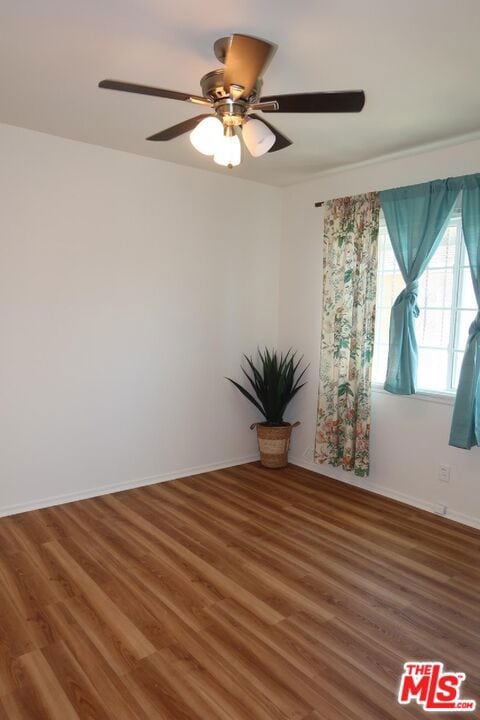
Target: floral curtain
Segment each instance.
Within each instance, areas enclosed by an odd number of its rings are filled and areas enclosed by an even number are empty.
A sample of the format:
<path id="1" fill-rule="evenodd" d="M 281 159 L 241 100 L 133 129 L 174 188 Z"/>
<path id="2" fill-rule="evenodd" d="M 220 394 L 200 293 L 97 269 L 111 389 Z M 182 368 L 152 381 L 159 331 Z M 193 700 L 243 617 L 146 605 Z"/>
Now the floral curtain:
<path id="1" fill-rule="evenodd" d="M 362 477 L 369 474 L 370 404 L 371 368 L 374 339 L 377 262 L 377 247 L 380 205 L 376 192 L 348 198 L 336 199 L 325 204 L 323 260 L 323 305 L 320 374 L 315 455 L 315 461 L 341 467 Z"/>

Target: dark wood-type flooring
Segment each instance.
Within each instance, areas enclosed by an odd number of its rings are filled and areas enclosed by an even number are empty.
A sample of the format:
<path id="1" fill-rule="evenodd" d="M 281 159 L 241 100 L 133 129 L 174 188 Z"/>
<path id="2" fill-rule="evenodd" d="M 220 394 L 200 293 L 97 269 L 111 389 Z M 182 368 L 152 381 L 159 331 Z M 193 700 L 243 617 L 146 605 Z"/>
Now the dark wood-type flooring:
<path id="1" fill-rule="evenodd" d="M 428 717 L 419 707 L 397 705 L 396 695 L 403 663 L 410 659 L 442 660 L 449 670 L 467 672 L 462 697 L 477 698 L 480 673 L 480 532 L 295 467 L 272 472 L 251 464 L 0 519 L 0 720 L 382 720 Z"/>

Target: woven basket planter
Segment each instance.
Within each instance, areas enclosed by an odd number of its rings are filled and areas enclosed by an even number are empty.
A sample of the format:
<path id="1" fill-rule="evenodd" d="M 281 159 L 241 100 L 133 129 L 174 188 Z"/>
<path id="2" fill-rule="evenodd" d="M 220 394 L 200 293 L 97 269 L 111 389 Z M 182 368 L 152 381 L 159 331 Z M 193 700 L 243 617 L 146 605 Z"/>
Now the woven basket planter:
<path id="1" fill-rule="evenodd" d="M 271 426 L 264 423 L 255 423 L 251 425 L 251 429 L 256 428 L 257 432 L 257 437 L 260 454 L 260 461 L 263 466 L 269 468 L 280 468 L 288 466 L 288 453 L 292 429 L 301 423 L 297 422 L 292 425 L 288 424 L 280 426 Z"/>

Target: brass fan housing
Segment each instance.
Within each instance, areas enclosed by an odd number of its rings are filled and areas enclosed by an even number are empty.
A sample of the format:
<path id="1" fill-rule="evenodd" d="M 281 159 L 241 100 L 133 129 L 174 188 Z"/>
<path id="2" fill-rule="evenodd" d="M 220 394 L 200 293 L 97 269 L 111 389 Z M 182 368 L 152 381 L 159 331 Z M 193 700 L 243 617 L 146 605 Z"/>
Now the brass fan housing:
<path id="1" fill-rule="evenodd" d="M 205 74 L 201 79 L 200 83 L 204 97 L 213 101 L 230 97 L 229 93 L 225 89 L 223 84 L 224 78 L 224 69 L 217 69 Z M 261 79 L 259 78 L 256 83 L 249 98 L 247 99 L 249 103 L 257 102 L 260 95 L 262 83 Z M 236 98 L 233 92 L 231 94 L 232 99 Z"/>
<path id="2" fill-rule="evenodd" d="M 223 86 L 224 76 L 224 72 L 221 68 L 210 72 L 203 76 L 200 82 L 204 97 L 212 101 L 215 112 L 224 125 L 224 127 L 234 127 L 241 126 L 251 103 L 256 102 L 260 92 L 261 84 L 261 80 L 258 80 L 249 98 L 245 99 L 239 97 L 243 89 L 241 86 L 230 86 L 230 91 L 228 94 Z"/>
<path id="3" fill-rule="evenodd" d="M 214 103 L 214 109 L 218 117 L 223 122 L 224 126 L 238 126 L 242 125 L 244 116 L 245 116 L 248 109 L 248 103 L 241 101 L 234 101 L 228 98 L 222 98 Z"/>

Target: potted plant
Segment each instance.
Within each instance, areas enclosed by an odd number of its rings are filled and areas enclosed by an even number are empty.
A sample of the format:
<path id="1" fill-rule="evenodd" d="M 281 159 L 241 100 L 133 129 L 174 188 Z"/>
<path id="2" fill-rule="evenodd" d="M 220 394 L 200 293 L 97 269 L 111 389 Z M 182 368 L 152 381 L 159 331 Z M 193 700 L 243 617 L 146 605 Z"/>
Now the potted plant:
<path id="1" fill-rule="evenodd" d="M 280 468 L 288 465 L 288 451 L 292 429 L 301 423 L 296 422 L 292 425 L 282 419 L 288 404 L 305 384 L 300 382 L 306 371 L 308 366 L 299 373 L 299 368 L 303 357 L 296 361 L 296 353 L 290 349 L 285 355 L 274 350 L 270 351 L 266 348 L 263 353 L 258 351 L 259 361 L 256 366 L 251 356 L 243 355 L 249 367 L 250 373 L 242 367 L 242 371 L 248 380 L 254 394 L 231 378 L 226 378 L 258 409 L 265 419 L 263 422 L 252 423 L 251 429 L 256 428 L 261 464 L 269 468 Z"/>

